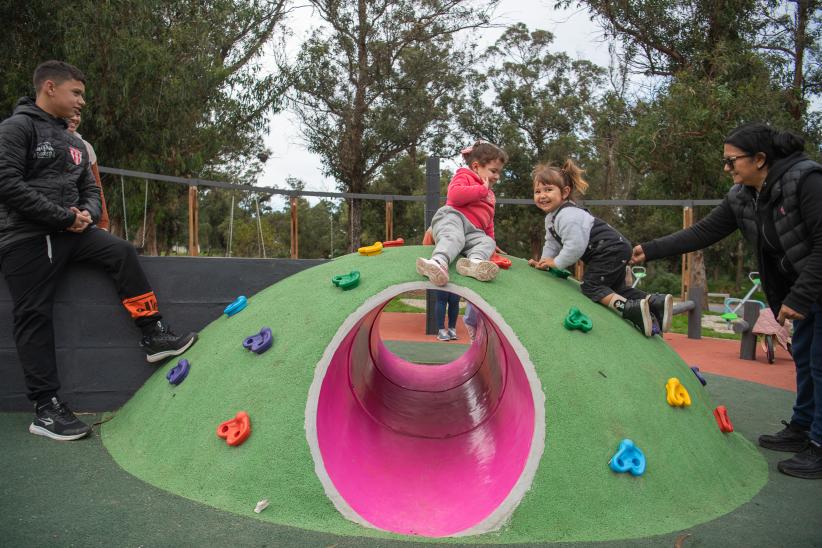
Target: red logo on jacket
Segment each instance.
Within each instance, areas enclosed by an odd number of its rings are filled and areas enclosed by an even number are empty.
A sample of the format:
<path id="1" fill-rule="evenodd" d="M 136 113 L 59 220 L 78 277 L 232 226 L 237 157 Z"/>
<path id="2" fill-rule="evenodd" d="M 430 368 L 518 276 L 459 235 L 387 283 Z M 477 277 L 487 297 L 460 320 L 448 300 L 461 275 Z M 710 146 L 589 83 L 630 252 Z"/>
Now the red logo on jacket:
<path id="1" fill-rule="evenodd" d="M 75 165 L 80 165 L 80 164 L 82 160 L 82 153 L 79 149 L 72 146 L 70 146 L 69 149 L 73 162 L 74 161 Z"/>

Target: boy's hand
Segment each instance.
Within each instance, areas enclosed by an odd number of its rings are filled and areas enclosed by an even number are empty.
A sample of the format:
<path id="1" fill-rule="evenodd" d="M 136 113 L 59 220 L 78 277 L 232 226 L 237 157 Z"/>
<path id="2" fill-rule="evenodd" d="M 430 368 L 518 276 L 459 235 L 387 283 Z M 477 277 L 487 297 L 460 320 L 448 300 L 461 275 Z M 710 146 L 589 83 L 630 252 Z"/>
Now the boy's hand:
<path id="1" fill-rule="evenodd" d="M 92 223 L 92 219 L 90 214 L 87 210 L 81 211 L 75 207 L 71 207 L 70 209 L 75 215 L 75 219 L 73 224 L 65 230 L 77 233 L 81 233 Z"/>
<path id="2" fill-rule="evenodd" d="M 640 265 L 644 263 L 646 259 L 644 251 L 641 245 L 636 245 L 633 249 L 631 258 L 629 261 L 629 265 Z"/>

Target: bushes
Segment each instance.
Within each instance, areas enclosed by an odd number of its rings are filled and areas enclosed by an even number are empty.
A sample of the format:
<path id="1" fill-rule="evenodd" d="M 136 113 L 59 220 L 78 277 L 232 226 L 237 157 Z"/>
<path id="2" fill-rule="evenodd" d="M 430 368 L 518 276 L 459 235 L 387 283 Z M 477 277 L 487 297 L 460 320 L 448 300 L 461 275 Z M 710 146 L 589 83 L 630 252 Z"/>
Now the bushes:
<path id="1" fill-rule="evenodd" d="M 640 289 L 649 293 L 658 293 L 679 295 L 681 287 L 681 279 L 680 275 L 667 272 L 660 272 L 655 274 L 649 274 L 638 287 Z"/>

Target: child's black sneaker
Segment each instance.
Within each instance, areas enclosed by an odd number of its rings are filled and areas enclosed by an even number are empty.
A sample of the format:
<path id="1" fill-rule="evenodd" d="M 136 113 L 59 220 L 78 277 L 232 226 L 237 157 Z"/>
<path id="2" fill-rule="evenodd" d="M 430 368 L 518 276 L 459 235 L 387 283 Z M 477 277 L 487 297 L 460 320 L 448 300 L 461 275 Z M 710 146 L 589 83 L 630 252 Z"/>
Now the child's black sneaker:
<path id="1" fill-rule="evenodd" d="M 146 358 L 148 362 L 153 363 L 181 354 L 196 342 L 197 338 L 197 333 L 192 332 L 180 337 L 174 333 L 167 324 L 161 321 L 157 321 L 153 326 L 151 331 L 142 338 L 140 345 L 146 353 Z"/>
<path id="2" fill-rule="evenodd" d="M 662 332 L 667 332 L 671 329 L 673 310 L 673 297 L 669 294 L 650 294 L 647 298 L 650 311 L 656 320 Z"/>
<path id="3" fill-rule="evenodd" d="M 29 428 L 30 433 L 62 441 L 76 440 L 85 436 L 91 431 L 91 427 L 78 419 L 70 410 L 66 404 L 59 401 L 57 397 L 53 397 L 48 402 L 35 406 L 35 417 Z"/>
<path id="4" fill-rule="evenodd" d="M 647 337 L 651 337 L 653 333 L 653 318 L 650 311 L 647 299 L 630 299 L 625 301 L 622 310 L 622 317 L 631 323 Z"/>
<path id="5" fill-rule="evenodd" d="M 809 442 L 809 432 L 808 428 L 784 421 L 781 421 L 785 428 L 773 435 L 761 435 L 758 439 L 759 445 L 767 449 L 778 451 L 796 453 L 804 450 L 807 446 Z"/>
<path id="6" fill-rule="evenodd" d="M 805 479 L 822 479 L 822 446 L 812 441 L 810 441 L 805 449 L 795 455 L 791 458 L 780 462 L 777 465 L 778 470 L 787 475 Z"/>

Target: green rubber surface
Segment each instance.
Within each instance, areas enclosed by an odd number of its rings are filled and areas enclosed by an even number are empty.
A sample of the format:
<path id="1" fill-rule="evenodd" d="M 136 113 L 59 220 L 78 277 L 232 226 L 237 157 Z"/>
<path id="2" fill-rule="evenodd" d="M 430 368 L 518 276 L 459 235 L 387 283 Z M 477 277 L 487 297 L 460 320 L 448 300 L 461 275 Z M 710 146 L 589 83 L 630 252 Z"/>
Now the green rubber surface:
<path id="1" fill-rule="evenodd" d="M 500 531 L 470 538 L 472 543 L 505 543 L 614 540 L 662 535 L 717 518 L 750 500 L 767 482 L 767 464 L 758 451 L 740 434 L 721 434 L 711 411 L 717 405 L 683 362 L 659 337 L 648 339 L 604 307 L 586 300 L 573 280 L 563 280 L 528 267 L 525 261 L 514 259 L 512 267 L 487 284 L 463 277 L 451 269 L 451 282 L 474 291 L 499 314 L 527 350 L 546 396 L 546 448 L 532 485 L 507 525 Z M 421 280 L 414 267 L 415 257 L 430 255 L 430 247 L 398 247 L 372 257 L 351 254 L 291 276 L 252 297 L 247 308 L 232 318 L 220 317 L 200 333 L 200 341 L 183 356 L 192 363 L 189 377 L 178 387 L 169 386 L 163 375 L 177 362 L 166 363 L 103 429 L 103 442 L 115 461 L 131 474 L 161 489 L 230 512 L 296 528 L 353 537 L 406 538 L 356 525 L 344 519 L 327 498 L 315 472 L 304 431 L 306 400 L 317 362 L 342 323 L 372 296 L 397 284 Z M 644 452 L 649 464 L 643 477 L 613 474 L 607 464 L 621 439 L 630 437 Z M 253 434 L 241 447 L 229 447 L 215 435 L 216 426 L 241 410 L 249 412 Z M 241 341 L 264 326 L 272 327 L 275 340 L 272 349 L 259 356 L 243 350 Z M 672 408 L 665 401 L 665 382 L 678 376 L 694 402 L 686 409 Z M 562 324 L 570 306 L 577 306 L 594 321 L 592 332 L 567 331 Z M 354 270 L 361 272 L 360 286 L 345 293 L 331 284 L 331 277 Z M 267 497 L 272 505 L 260 515 L 253 514 L 254 503 Z"/>

